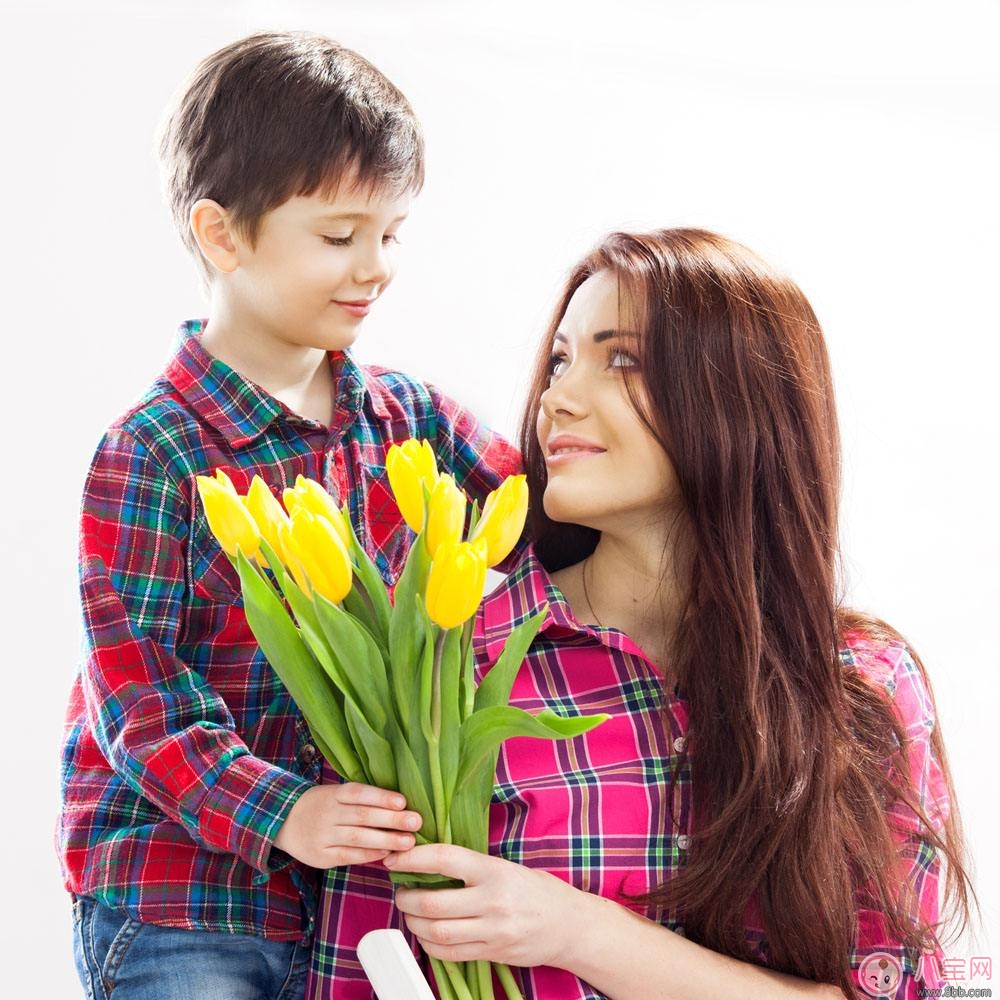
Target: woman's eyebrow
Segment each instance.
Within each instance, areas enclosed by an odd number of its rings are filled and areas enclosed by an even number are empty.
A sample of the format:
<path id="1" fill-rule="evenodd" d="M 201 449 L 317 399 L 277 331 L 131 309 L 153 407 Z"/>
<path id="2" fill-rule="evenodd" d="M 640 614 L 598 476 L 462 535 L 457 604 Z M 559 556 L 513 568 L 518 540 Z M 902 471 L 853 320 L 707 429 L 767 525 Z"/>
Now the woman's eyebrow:
<path id="1" fill-rule="evenodd" d="M 609 339 L 618 337 L 633 338 L 637 338 L 638 334 L 633 331 L 612 329 L 597 332 L 592 336 L 595 343 L 599 344 Z M 567 342 L 568 338 L 561 331 L 556 331 L 554 335 L 554 340 L 560 342 Z"/>

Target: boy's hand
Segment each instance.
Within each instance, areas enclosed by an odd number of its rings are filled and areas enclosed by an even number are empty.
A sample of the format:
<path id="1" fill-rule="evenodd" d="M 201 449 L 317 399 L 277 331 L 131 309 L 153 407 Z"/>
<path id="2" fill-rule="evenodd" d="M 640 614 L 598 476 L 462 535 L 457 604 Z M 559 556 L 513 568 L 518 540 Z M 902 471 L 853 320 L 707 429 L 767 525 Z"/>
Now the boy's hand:
<path id="1" fill-rule="evenodd" d="M 306 790 L 296 801 L 274 840 L 274 845 L 305 864 L 322 869 L 350 864 L 367 864 L 383 859 L 391 852 L 407 850 L 415 845 L 414 833 L 422 823 L 419 813 L 406 810 L 406 799 L 399 793 L 353 782 L 339 785 L 320 785 Z"/>

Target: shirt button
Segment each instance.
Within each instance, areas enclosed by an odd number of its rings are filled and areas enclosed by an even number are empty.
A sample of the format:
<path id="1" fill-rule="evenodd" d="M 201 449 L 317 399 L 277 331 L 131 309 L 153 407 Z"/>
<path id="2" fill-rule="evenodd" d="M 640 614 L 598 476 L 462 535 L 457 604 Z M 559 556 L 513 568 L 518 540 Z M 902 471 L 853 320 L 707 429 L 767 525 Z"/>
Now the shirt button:
<path id="1" fill-rule="evenodd" d="M 317 748 L 311 744 L 306 744 L 301 750 L 300 755 L 304 763 L 309 764 L 313 762 L 316 758 L 318 753 Z"/>
<path id="2" fill-rule="evenodd" d="M 690 836 L 682 834 L 677 837 L 677 845 L 680 850 L 688 850 L 690 846 Z"/>
<path id="3" fill-rule="evenodd" d="M 687 743 L 686 737 L 680 736 L 673 740 L 673 748 L 676 753 L 681 753 L 685 750 Z"/>

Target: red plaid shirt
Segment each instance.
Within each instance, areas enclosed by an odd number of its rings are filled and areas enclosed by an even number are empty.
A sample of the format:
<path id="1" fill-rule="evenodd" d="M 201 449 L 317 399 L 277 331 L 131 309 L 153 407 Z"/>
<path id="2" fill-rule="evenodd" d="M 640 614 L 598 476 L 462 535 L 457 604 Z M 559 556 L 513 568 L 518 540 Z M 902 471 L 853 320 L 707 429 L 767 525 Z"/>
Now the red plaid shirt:
<path id="1" fill-rule="evenodd" d="M 319 779 L 319 759 L 302 718 L 260 652 L 243 613 L 238 577 L 211 534 L 196 496 L 195 477 L 224 466 L 242 493 L 255 473 L 277 492 L 302 475 L 319 480 L 349 504 L 355 528 L 388 582 L 396 578 L 411 538 L 388 490 L 383 463 L 388 444 L 414 436 L 430 439 L 440 465 L 479 501 L 521 465 L 517 451 L 440 393 L 396 371 L 356 365 L 348 354 L 329 355 L 336 382 L 336 413 L 330 428 L 303 418 L 206 352 L 198 339 L 204 323 L 193 320 L 182 327 L 183 340 L 169 365 L 137 404 L 111 426 L 97 448 L 83 492 L 79 557 L 85 648 L 68 706 L 62 761 L 62 801 L 57 840 L 67 890 L 95 898 L 148 923 L 294 940 L 311 934 L 317 874 L 273 848 L 273 839 L 298 795 Z"/>

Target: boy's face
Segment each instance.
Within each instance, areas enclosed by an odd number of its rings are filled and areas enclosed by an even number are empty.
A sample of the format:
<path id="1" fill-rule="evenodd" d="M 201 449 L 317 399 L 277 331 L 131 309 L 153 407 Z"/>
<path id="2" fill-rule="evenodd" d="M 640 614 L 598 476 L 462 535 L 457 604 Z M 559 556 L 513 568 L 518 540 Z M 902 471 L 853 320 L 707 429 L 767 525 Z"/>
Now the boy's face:
<path id="1" fill-rule="evenodd" d="M 239 263 L 235 270 L 225 276 L 227 305 L 255 331 L 289 345 L 341 351 L 354 343 L 365 315 L 393 278 L 395 270 L 394 255 L 396 235 L 409 210 L 411 194 L 373 194 L 353 188 L 343 188 L 332 198 L 318 194 L 293 197 L 265 215 L 254 248 L 234 234 Z"/>

